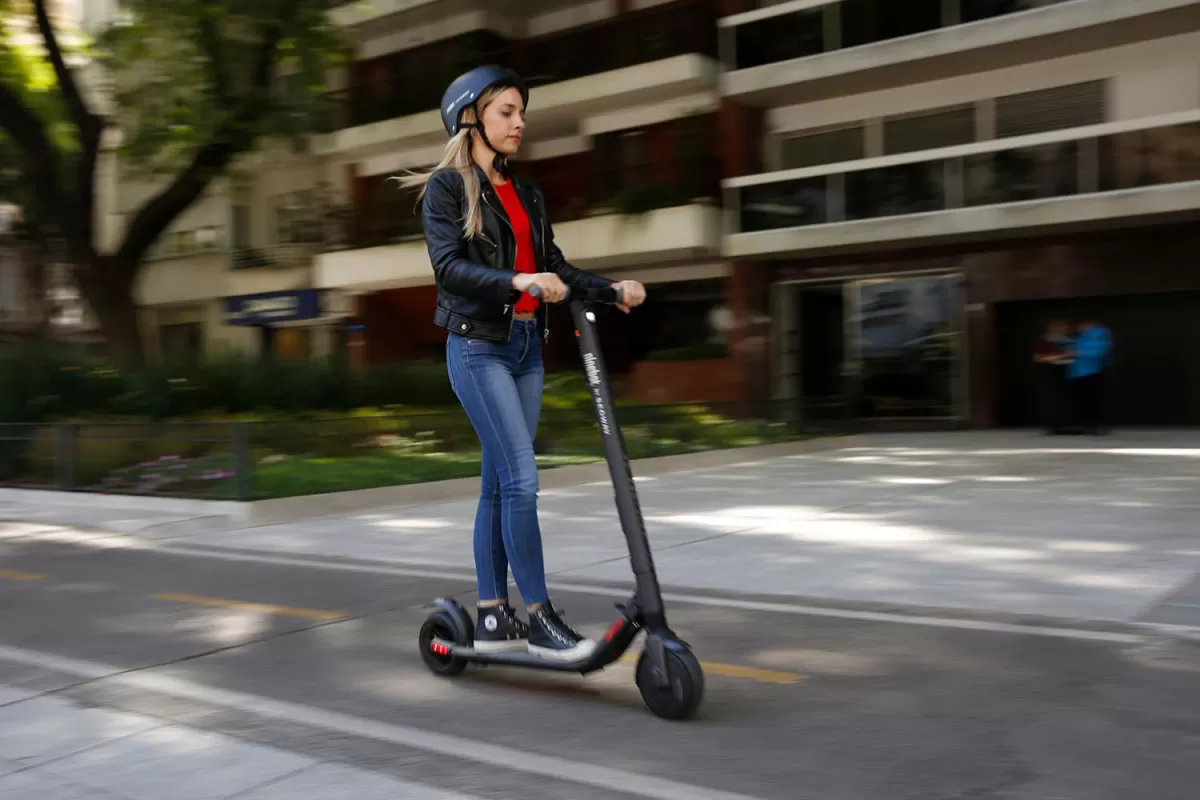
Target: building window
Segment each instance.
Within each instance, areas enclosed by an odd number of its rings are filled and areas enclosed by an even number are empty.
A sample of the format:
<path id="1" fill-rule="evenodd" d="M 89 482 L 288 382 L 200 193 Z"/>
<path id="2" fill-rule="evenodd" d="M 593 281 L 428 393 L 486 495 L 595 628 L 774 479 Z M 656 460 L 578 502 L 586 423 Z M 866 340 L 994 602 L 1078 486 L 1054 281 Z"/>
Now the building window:
<path id="1" fill-rule="evenodd" d="M 822 164 L 837 163 L 860 160 L 866 157 L 864 127 L 860 122 L 850 126 L 786 136 L 781 139 L 780 148 L 780 169 L 793 169 L 817 166 Z"/>
<path id="2" fill-rule="evenodd" d="M 193 366 L 199 362 L 203 347 L 203 329 L 201 323 L 178 323 L 159 325 L 161 350 L 165 363 L 182 366 Z"/>
<path id="3" fill-rule="evenodd" d="M 1000 138 L 1027 135 L 1103 123 L 1107 119 L 1106 96 L 1106 80 L 1088 82 L 1004 96 L 996 99 L 996 136 Z"/>
<path id="4" fill-rule="evenodd" d="M 976 140 L 975 121 L 975 110 L 972 104 L 909 115 L 892 117 L 884 120 L 884 154 L 894 154 L 936 149 L 971 143 Z"/>
<path id="5" fill-rule="evenodd" d="M 1065 0 L 960 0 L 962 4 L 961 9 L 961 22 L 968 23 L 993 18 L 1035 9 L 1062 2 Z"/>
<path id="6" fill-rule="evenodd" d="M 277 244 L 309 244 L 322 242 L 323 234 L 321 209 L 315 190 L 301 190 L 277 196 L 272 202 L 275 220 L 275 238 Z"/>

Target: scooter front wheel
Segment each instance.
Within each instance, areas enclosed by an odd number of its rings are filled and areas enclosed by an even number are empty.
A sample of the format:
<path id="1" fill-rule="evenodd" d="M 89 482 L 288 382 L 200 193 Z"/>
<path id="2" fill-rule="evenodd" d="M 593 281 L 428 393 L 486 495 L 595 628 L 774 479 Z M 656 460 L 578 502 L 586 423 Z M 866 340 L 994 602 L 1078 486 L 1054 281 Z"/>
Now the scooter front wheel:
<path id="1" fill-rule="evenodd" d="M 669 648 L 665 651 L 664 656 L 667 675 L 667 685 L 661 687 L 657 685 L 649 658 L 644 650 L 639 658 L 636 669 L 636 682 L 644 702 L 653 713 L 661 718 L 672 720 L 683 720 L 694 716 L 700 705 L 704 694 L 704 675 L 699 661 L 690 650 Z"/>
<path id="2" fill-rule="evenodd" d="M 418 636 L 420 653 L 425 664 L 434 674 L 445 677 L 455 677 L 465 669 L 467 662 L 463 659 L 453 657 L 447 653 L 435 652 L 433 645 L 435 639 L 461 644 L 463 635 L 460 622 L 446 609 L 439 609 L 428 616 L 422 625 Z"/>

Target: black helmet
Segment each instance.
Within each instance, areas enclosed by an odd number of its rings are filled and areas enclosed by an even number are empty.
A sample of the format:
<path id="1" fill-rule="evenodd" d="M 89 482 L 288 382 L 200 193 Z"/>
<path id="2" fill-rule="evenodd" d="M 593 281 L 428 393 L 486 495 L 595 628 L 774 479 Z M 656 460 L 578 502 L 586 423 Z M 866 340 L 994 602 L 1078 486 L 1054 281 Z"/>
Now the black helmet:
<path id="1" fill-rule="evenodd" d="M 520 92 L 524 103 L 528 105 L 529 91 L 523 79 L 513 70 L 494 65 L 487 65 L 473 69 L 456 78 L 449 86 L 443 96 L 441 106 L 441 115 L 444 126 L 449 136 L 455 136 L 461 129 L 460 117 L 464 108 L 472 106 L 481 95 L 489 89 L 497 86 L 517 88 Z"/>

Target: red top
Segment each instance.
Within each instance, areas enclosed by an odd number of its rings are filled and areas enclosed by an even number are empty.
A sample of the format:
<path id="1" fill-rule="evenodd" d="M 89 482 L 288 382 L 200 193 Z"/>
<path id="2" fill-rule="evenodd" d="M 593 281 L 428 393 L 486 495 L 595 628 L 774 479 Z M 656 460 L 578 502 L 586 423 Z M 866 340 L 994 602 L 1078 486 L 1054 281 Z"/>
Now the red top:
<path id="1" fill-rule="evenodd" d="M 529 218 L 515 190 L 513 183 L 510 181 L 503 184 L 493 184 L 516 235 L 516 250 L 515 267 L 518 271 L 531 274 L 536 272 L 535 254 Z M 523 292 L 513 309 L 515 313 L 533 312 L 538 308 L 539 300 Z"/>

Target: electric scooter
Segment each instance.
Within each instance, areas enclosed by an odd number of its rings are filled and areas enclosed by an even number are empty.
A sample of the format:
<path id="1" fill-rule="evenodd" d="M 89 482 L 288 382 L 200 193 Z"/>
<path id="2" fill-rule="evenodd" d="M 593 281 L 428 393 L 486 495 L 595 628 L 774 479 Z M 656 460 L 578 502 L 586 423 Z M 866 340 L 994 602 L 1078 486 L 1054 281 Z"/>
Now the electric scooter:
<path id="1" fill-rule="evenodd" d="M 624 441 L 615 416 L 609 382 L 596 330 L 596 315 L 588 304 L 618 304 L 621 299 L 618 289 L 572 290 L 568 300 L 615 494 L 619 519 L 626 539 L 635 580 L 635 592 L 628 603 L 615 605 L 621 612 L 590 655 L 580 660 L 560 662 L 526 652 L 481 652 L 474 649 L 474 622 L 465 608 L 452 598 L 439 598 L 423 607 L 432 609 L 419 631 L 419 648 L 425 664 L 435 674 L 448 677 L 460 674 L 469 663 L 493 664 L 587 674 L 600 670 L 620 659 L 640 631 L 646 631 L 643 650 L 636 664 L 635 681 L 646 706 L 663 719 L 682 720 L 695 715 L 704 694 L 704 676 L 699 662 L 688 646 L 669 627 Z M 541 293 L 535 285 L 529 293 L 537 298 Z"/>

